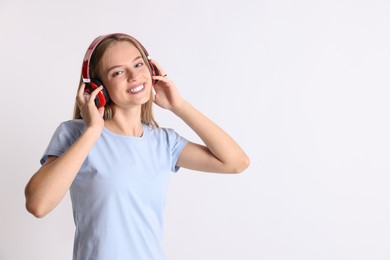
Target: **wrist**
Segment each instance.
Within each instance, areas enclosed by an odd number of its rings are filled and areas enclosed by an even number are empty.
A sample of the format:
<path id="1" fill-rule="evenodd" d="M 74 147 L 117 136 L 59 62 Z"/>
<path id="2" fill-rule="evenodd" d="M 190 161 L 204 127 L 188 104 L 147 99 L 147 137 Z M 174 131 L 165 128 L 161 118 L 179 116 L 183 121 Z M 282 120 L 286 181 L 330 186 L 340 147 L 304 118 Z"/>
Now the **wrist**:
<path id="1" fill-rule="evenodd" d="M 100 127 L 102 126 L 89 126 L 85 128 L 83 135 L 88 136 L 92 138 L 96 138 L 96 139 L 100 136 L 104 126 Z"/>
<path id="2" fill-rule="evenodd" d="M 180 117 L 183 113 L 190 105 L 186 100 L 182 100 L 181 102 L 172 107 L 171 112 L 172 112 L 176 115 Z"/>

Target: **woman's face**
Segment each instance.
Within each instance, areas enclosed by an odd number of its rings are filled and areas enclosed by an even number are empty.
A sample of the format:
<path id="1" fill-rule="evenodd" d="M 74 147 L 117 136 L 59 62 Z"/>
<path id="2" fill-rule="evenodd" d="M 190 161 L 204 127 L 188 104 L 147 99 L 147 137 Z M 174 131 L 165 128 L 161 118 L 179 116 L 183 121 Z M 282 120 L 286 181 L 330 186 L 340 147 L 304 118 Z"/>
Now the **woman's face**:
<path id="1" fill-rule="evenodd" d="M 149 100 L 152 86 L 152 80 L 150 72 L 138 49 L 133 45 L 126 41 L 120 41 L 112 44 L 106 51 L 103 56 L 99 67 L 101 79 L 109 94 L 111 101 L 118 107 L 140 106 Z"/>

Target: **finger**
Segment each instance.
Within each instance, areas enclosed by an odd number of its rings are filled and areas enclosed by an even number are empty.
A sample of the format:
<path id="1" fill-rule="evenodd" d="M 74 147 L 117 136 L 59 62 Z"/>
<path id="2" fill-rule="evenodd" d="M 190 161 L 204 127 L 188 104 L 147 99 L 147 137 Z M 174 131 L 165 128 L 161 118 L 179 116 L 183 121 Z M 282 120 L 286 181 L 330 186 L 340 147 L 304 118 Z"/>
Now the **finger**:
<path id="1" fill-rule="evenodd" d="M 84 82 L 82 82 L 79 87 L 78 90 L 77 94 L 80 96 L 81 95 L 82 96 L 85 90 L 85 86 L 86 86 Z"/>
<path id="2" fill-rule="evenodd" d="M 76 99 L 78 104 L 83 104 L 85 100 L 84 96 L 85 88 L 85 83 L 82 82 L 79 87 L 77 93 Z"/>
<path id="3" fill-rule="evenodd" d="M 86 101 L 88 102 L 92 102 L 93 100 L 93 103 L 95 99 L 98 94 L 103 88 L 103 86 L 99 86 L 99 87 L 93 90 L 90 95 L 88 100 Z"/>
<path id="4" fill-rule="evenodd" d="M 153 76 L 153 78 L 152 76 L 153 80 L 162 81 L 166 83 L 168 83 L 171 81 L 166 77 L 168 76 Z"/>

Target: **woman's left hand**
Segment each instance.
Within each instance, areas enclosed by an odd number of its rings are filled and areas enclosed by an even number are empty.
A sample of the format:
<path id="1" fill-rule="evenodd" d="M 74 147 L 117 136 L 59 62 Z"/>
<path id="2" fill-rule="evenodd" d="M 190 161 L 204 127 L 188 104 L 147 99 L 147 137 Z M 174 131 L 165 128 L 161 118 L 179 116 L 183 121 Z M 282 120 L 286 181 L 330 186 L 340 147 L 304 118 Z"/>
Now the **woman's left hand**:
<path id="1" fill-rule="evenodd" d="M 177 111 L 180 108 L 184 101 L 174 83 L 170 80 L 162 67 L 155 61 L 151 59 L 151 61 L 158 69 L 160 76 L 152 76 L 153 81 L 158 81 L 152 85 L 154 86 L 155 94 L 153 100 L 157 105 L 165 109 L 167 109 L 173 112 Z"/>

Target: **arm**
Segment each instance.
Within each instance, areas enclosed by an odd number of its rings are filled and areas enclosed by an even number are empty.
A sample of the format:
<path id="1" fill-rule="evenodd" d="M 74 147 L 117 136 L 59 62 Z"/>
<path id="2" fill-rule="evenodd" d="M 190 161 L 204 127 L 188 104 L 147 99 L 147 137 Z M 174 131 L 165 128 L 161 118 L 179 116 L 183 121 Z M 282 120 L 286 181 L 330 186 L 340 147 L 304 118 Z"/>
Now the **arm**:
<path id="1" fill-rule="evenodd" d="M 206 146 L 192 143 L 187 144 L 183 150 L 177 162 L 178 166 L 200 171 L 208 172 L 227 173 L 239 173 L 245 170 L 249 165 L 249 159 L 245 153 L 240 147 L 226 132 L 187 102 L 183 102 L 182 106 L 172 111 L 180 118 L 201 138 L 205 145 Z"/>
<path id="2" fill-rule="evenodd" d="M 236 142 L 222 129 L 181 97 L 172 81 L 171 82 L 167 77 L 157 76 L 153 78 L 158 80 L 154 87 L 156 91 L 156 95 L 154 99 L 155 103 L 160 106 L 171 111 L 184 121 L 202 140 L 205 145 L 196 144 L 191 142 L 186 145 L 181 154 L 176 165 L 189 169 L 207 172 L 228 173 L 239 173 L 246 169 L 249 165 L 249 158 Z M 157 63 L 153 61 L 159 67 L 159 71 L 164 71 Z"/>
<path id="3" fill-rule="evenodd" d="M 98 110 L 94 104 L 94 98 L 101 89 L 99 88 L 92 92 L 90 98 L 84 97 L 84 84 L 82 84 L 78 92 L 77 101 L 81 109 L 86 125 L 85 131 L 79 138 L 64 154 L 59 157 L 55 157 L 51 156 L 39 170 L 32 176 L 25 189 L 26 205 L 27 210 L 35 216 L 41 218 L 51 211 L 63 198 L 71 185 L 86 157 L 100 135 L 104 125 L 103 114 L 103 109 Z"/>

